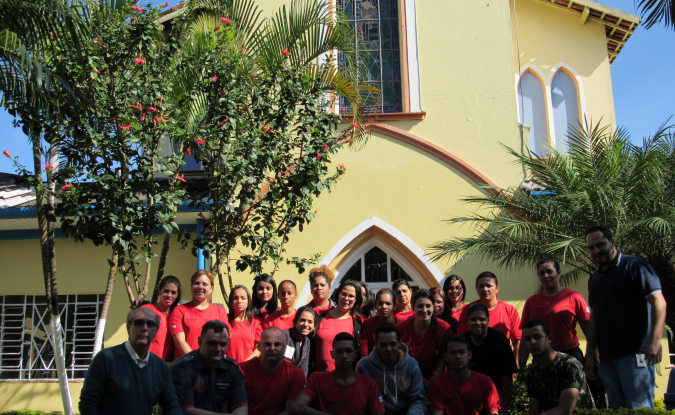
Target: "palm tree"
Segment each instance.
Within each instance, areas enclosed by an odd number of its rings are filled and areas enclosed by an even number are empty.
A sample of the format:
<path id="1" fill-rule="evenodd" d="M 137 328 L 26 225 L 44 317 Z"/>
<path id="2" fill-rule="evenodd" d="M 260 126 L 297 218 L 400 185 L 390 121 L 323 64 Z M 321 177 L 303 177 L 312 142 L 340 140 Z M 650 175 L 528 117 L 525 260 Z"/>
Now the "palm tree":
<path id="1" fill-rule="evenodd" d="M 665 27 L 669 27 L 675 29 L 675 0 L 638 0 L 637 7 L 642 17 L 647 16 L 645 22 L 645 27 L 648 29 L 657 24 L 663 22 Z"/>
<path id="2" fill-rule="evenodd" d="M 470 256 L 493 261 L 502 266 L 516 268 L 533 267 L 537 261 L 547 256 L 557 257 L 564 264 L 562 284 L 570 285 L 591 274 L 597 267 L 588 255 L 585 243 L 585 231 L 592 226 L 604 225 L 613 232 L 617 245 L 623 252 L 647 259 L 660 277 L 666 299 L 675 303 L 675 171 L 675 138 L 670 127 L 663 126 L 641 146 L 630 144 L 628 133 L 622 129 L 614 130 L 596 125 L 585 125 L 570 133 L 568 155 L 551 148 L 549 158 L 540 158 L 507 148 L 508 152 L 530 173 L 531 179 L 522 185 L 464 199 L 478 206 L 476 212 L 468 216 L 450 219 L 448 223 L 457 224 L 469 223 L 475 230 L 475 236 L 452 238 L 433 245 L 434 259 L 449 258 L 461 259 Z M 675 311 L 668 310 L 667 320 L 671 328 L 675 323 Z"/>

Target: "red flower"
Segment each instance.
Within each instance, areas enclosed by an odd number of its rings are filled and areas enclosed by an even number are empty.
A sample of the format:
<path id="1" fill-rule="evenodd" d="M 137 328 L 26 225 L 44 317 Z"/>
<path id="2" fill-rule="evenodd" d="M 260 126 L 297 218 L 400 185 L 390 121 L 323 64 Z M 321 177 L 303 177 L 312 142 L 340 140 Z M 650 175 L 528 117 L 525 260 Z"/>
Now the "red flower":
<path id="1" fill-rule="evenodd" d="M 45 168 L 45 171 L 48 172 L 52 172 L 53 170 L 53 166 L 51 164 L 47 164 Z"/>
<path id="2" fill-rule="evenodd" d="M 146 111 L 154 113 L 158 110 L 154 107 L 149 107 L 145 109 L 147 110 Z"/>
<path id="3" fill-rule="evenodd" d="M 204 216 L 202 212 L 201 212 L 196 216 L 203 218 L 204 218 Z"/>
<path id="4" fill-rule="evenodd" d="M 322 149 L 325 150 L 327 149 L 327 144 L 324 143 L 322 146 Z"/>
<path id="5" fill-rule="evenodd" d="M 351 125 L 355 128 L 353 129 L 358 129 L 359 127 L 356 123 L 352 122 L 351 121 Z"/>
<path id="6" fill-rule="evenodd" d="M 271 127 L 266 126 L 262 126 L 261 128 L 261 132 L 262 131 L 265 133 L 269 132 L 270 128 Z"/>
<path id="7" fill-rule="evenodd" d="M 143 110 L 143 108 L 141 107 L 139 103 L 135 104 L 137 105 L 131 105 L 132 108 L 135 108 L 139 110 Z"/>
<path id="8" fill-rule="evenodd" d="M 96 73 L 98 74 L 102 73 L 98 70 L 96 70 Z"/>
<path id="9" fill-rule="evenodd" d="M 291 54 L 288 50 L 284 49 L 282 49 L 281 52 L 283 55 L 288 56 Z"/>
<path id="10" fill-rule="evenodd" d="M 221 98 L 224 98 L 226 94 L 225 92 L 220 92 L 219 94 Z"/>
<path id="11" fill-rule="evenodd" d="M 73 188 L 75 187 L 71 184 L 67 184 L 61 187 L 62 192 L 63 191 L 67 191 L 69 188 Z"/>
<path id="12" fill-rule="evenodd" d="M 140 117 L 140 121 L 144 121 L 146 117 L 146 113 L 142 113 Z"/>
<path id="13" fill-rule="evenodd" d="M 167 122 L 167 120 L 162 118 L 162 121 L 165 125 Z"/>
<path id="14" fill-rule="evenodd" d="M 202 145 L 206 144 L 206 141 L 199 138 L 196 138 L 196 142 L 200 145 Z"/>
<path id="15" fill-rule="evenodd" d="M 4 150 L 3 153 L 6 157 L 11 157 L 11 155 L 9 151 L 8 150 Z"/>
<path id="16" fill-rule="evenodd" d="M 317 155 L 317 160 L 320 159 L 321 159 L 322 155 L 323 154 L 319 153 Z"/>
<path id="17" fill-rule="evenodd" d="M 214 31 L 218 31 L 220 28 L 220 26 L 215 26 Z"/>
<path id="18" fill-rule="evenodd" d="M 226 18 L 222 17 L 224 18 L 221 18 L 221 22 L 226 23 L 224 24 L 229 24 L 231 23 L 230 19 Z"/>
<path id="19" fill-rule="evenodd" d="M 213 75 L 215 76 L 211 78 L 212 83 L 213 82 L 216 82 L 218 79 L 217 75 Z"/>
<path id="20" fill-rule="evenodd" d="M 343 114 L 344 116 L 345 112 L 345 108 L 341 108 L 341 114 Z"/>
<path id="21" fill-rule="evenodd" d="M 349 142 L 351 145 L 352 141 L 352 138 L 349 138 L 348 140 L 348 144 Z"/>
<path id="22" fill-rule="evenodd" d="M 220 124 L 221 127 L 225 125 L 228 121 L 229 120 L 225 119 L 221 121 Z"/>
<path id="23" fill-rule="evenodd" d="M 176 179 L 181 181 L 185 183 L 187 183 L 186 179 L 183 178 L 183 177 L 176 175 L 175 177 Z"/>
<path id="24" fill-rule="evenodd" d="M 157 123 L 161 122 L 161 119 L 158 117 L 154 117 L 153 121 Z"/>
<path id="25" fill-rule="evenodd" d="M 99 49 L 103 49 L 103 46 L 101 45 L 99 45 Z"/>
<path id="26" fill-rule="evenodd" d="M 192 152 L 190 148 L 187 148 L 186 153 L 188 155 L 192 155 Z"/>
<path id="27" fill-rule="evenodd" d="M 168 4 L 170 3 L 166 2 L 162 4 L 161 7 L 167 7 L 170 5 Z"/>
<path id="28" fill-rule="evenodd" d="M 139 58 L 135 58 L 134 61 L 136 64 L 145 65 L 146 61 L 142 59 Z"/>
<path id="29" fill-rule="evenodd" d="M 245 52 L 247 48 L 244 46 L 243 46 L 241 50 L 243 51 L 241 52 Z"/>
<path id="30" fill-rule="evenodd" d="M 94 38 L 93 41 L 95 43 L 96 43 L 100 40 L 98 38 Z"/>
<path id="31" fill-rule="evenodd" d="M 346 169 L 344 165 L 343 164 L 339 164 L 338 167 L 343 170 L 346 171 Z"/>
<path id="32" fill-rule="evenodd" d="M 233 108 L 236 110 L 238 110 L 238 107 Z"/>
<path id="33" fill-rule="evenodd" d="M 119 126 L 119 128 L 124 130 L 128 131 L 132 128 L 131 127 L 130 125 L 126 126 Z"/>

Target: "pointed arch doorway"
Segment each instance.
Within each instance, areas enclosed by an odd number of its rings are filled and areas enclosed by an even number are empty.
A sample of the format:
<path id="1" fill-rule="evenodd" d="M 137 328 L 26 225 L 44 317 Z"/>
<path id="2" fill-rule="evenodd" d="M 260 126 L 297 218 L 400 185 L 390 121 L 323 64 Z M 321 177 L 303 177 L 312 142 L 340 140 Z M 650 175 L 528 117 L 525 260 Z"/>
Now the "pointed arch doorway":
<path id="1" fill-rule="evenodd" d="M 401 278 L 411 281 L 410 285 L 422 288 L 442 286 L 444 275 L 421 248 L 411 239 L 393 226 L 378 217 L 371 217 L 354 228 L 338 241 L 320 263 L 334 270 L 336 278 L 331 288 L 336 289 L 342 279 L 346 277 L 367 282 L 373 290 L 385 287 L 391 287 L 391 281 Z M 307 304 L 311 297 L 309 281 L 303 288 L 297 304 L 302 305 Z"/>

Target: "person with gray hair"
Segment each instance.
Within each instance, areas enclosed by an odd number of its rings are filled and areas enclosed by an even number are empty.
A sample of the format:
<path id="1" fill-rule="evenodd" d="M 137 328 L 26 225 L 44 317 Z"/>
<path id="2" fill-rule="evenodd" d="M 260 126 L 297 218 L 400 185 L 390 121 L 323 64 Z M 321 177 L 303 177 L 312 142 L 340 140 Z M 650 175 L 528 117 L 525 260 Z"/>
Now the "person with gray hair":
<path id="1" fill-rule="evenodd" d="M 137 308 L 128 313 L 126 326 L 130 338 L 125 343 L 102 350 L 93 359 L 86 374 L 80 398 L 79 407 L 81 415 L 95 415 L 131 413 L 138 414 L 151 414 L 154 406 L 158 403 L 166 415 L 182 415 L 175 391 L 168 365 L 159 357 L 149 351 L 150 345 L 156 335 L 160 317 L 147 308 Z"/>

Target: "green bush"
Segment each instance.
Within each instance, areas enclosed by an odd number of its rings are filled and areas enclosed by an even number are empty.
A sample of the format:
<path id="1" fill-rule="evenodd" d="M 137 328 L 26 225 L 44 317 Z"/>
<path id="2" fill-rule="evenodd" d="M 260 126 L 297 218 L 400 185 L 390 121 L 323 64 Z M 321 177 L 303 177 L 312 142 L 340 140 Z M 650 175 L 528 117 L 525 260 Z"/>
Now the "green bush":
<path id="1" fill-rule="evenodd" d="M 666 410 L 665 405 L 662 407 L 639 409 L 633 409 L 621 408 L 615 411 L 611 409 L 578 409 L 576 412 L 577 415 L 672 415 L 673 411 Z"/>
<path id="2" fill-rule="evenodd" d="M 46 412 L 41 411 L 21 410 L 8 410 L 0 412 L 1 415 L 63 415 L 63 412 L 58 411 Z"/>

